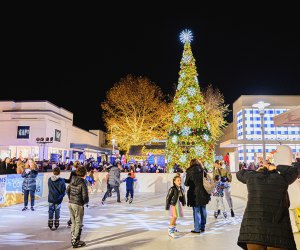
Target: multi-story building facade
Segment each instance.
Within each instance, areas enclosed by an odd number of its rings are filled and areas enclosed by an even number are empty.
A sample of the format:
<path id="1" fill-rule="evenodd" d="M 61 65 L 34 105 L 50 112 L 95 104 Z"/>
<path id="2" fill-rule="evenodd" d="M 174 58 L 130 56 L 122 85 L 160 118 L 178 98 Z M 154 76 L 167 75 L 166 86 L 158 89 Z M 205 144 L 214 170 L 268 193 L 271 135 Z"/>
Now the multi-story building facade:
<path id="1" fill-rule="evenodd" d="M 265 108 L 263 117 L 264 133 L 264 139 L 266 154 L 267 158 L 271 158 L 273 152 L 279 144 L 284 144 L 290 146 L 294 154 L 295 155 L 300 152 L 300 126 L 296 124 L 288 124 L 288 126 L 275 126 L 274 121 L 274 117 L 296 108 L 300 105 L 300 96 L 298 95 L 285 96 L 273 95 L 243 95 L 235 101 L 233 105 L 233 121 L 231 125 L 231 130 L 232 138 L 226 138 L 225 134 L 220 141 L 220 146 L 223 150 L 227 148 L 228 152 L 234 150 L 231 154 L 235 165 L 230 167 L 237 169 L 239 162 L 257 162 L 263 155 L 263 139 L 261 123 L 261 116 L 259 110 L 253 107 L 252 105 L 261 101 L 271 104 Z"/>
<path id="2" fill-rule="evenodd" d="M 24 101 L 20 102 L 10 101 L 0 101 L 0 158 L 9 157 L 22 157 L 26 158 L 30 157 L 36 160 L 49 159 L 54 155 L 59 155 L 63 162 L 68 158 L 73 160 L 78 159 L 83 160 L 92 157 L 96 159 L 100 156 L 106 161 L 112 150 L 102 147 L 105 141 L 105 132 L 98 130 L 93 130 L 87 131 L 73 125 L 73 113 L 70 112 L 47 101 Z M 43 138 L 43 142 L 36 138 Z M 49 143 L 42 143 L 47 141 Z"/>

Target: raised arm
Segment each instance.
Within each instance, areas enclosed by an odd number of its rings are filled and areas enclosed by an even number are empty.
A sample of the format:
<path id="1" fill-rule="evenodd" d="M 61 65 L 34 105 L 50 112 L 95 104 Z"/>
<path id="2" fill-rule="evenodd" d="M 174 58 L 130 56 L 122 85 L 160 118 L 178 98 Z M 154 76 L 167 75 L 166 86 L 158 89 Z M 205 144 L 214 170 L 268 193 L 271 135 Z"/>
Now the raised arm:
<path id="1" fill-rule="evenodd" d="M 298 177 L 298 167 L 296 166 L 278 165 L 276 168 L 276 170 L 280 172 L 281 175 L 285 178 L 289 185 L 293 183 Z"/>
<path id="2" fill-rule="evenodd" d="M 248 171 L 243 169 L 243 170 L 238 171 L 236 175 L 237 179 L 241 182 L 245 184 L 247 183 L 248 178 L 254 174 L 256 172 L 254 171 Z"/>

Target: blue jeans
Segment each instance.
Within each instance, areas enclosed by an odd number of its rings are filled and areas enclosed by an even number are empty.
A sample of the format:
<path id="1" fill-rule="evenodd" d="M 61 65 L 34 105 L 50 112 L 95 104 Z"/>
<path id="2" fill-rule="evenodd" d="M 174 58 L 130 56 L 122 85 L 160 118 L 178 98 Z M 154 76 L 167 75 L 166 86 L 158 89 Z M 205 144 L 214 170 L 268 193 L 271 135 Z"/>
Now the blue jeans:
<path id="1" fill-rule="evenodd" d="M 24 194 L 24 207 L 27 207 L 28 203 L 28 197 L 30 193 L 31 207 L 35 206 L 34 205 L 35 197 L 35 191 L 33 190 L 23 190 Z"/>
<path id="2" fill-rule="evenodd" d="M 120 193 L 119 186 L 110 186 L 110 184 L 103 198 L 102 197 L 102 201 L 105 201 L 108 196 L 109 198 L 109 195 L 112 191 L 113 188 L 116 192 L 117 194 L 117 200 L 119 203 L 120 199 Z"/>
<path id="3" fill-rule="evenodd" d="M 133 189 L 127 189 L 126 192 L 126 198 L 128 198 L 130 192 L 131 199 L 132 198 L 133 200 L 134 193 Z"/>
<path id="4" fill-rule="evenodd" d="M 200 229 L 205 229 L 207 213 L 206 210 L 206 205 L 202 205 L 204 206 L 193 207 L 194 226 L 194 230 L 199 233 Z"/>
<path id="5" fill-rule="evenodd" d="M 49 203 L 49 212 L 48 210 L 49 215 L 49 219 L 52 220 L 53 220 L 54 215 L 55 213 L 55 220 L 59 220 L 60 216 L 60 214 L 61 204 L 59 204 Z"/>

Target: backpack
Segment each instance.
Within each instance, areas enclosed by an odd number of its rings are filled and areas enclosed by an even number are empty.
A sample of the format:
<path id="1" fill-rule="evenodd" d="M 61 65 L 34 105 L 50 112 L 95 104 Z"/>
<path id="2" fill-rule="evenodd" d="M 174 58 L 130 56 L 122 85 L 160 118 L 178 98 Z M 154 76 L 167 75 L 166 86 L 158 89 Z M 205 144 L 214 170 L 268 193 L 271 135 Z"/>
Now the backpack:
<path id="1" fill-rule="evenodd" d="M 204 174 L 204 170 L 203 173 L 203 185 L 207 193 L 210 194 L 214 191 L 215 187 L 215 184 L 212 178 L 211 178 L 207 173 L 205 178 Z"/>

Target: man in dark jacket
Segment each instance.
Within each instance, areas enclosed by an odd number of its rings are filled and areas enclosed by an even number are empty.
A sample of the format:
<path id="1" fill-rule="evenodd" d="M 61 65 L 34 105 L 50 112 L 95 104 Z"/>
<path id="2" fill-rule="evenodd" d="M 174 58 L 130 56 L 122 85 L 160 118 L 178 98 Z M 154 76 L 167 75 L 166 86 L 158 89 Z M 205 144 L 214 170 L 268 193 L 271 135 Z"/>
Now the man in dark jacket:
<path id="1" fill-rule="evenodd" d="M 189 167 L 186 171 L 186 177 L 184 185 L 189 187 L 187 194 L 187 206 L 193 207 L 194 225 L 194 230 L 190 231 L 193 233 L 199 233 L 205 231 L 206 219 L 207 215 L 206 210 L 206 206 L 210 200 L 210 195 L 206 191 L 203 185 L 203 175 L 206 176 L 206 173 L 201 163 L 197 159 L 192 159 Z"/>
<path id="2" fill-rule="evenodd" d="M 69 203 L 68 207 L 69 207 L 72 224 L 71 230 L 72 236 L 72 241 L 71 239 L 72 246 L 76 248 L 80 247 L 85 246 L 85 242 L 81 241 L 80 238 L 82 230 L 82 225 L 84 213 L 84 204 L 87 204 L 89 201 L 88 191 L 86 183 L 84 179 L 85 179 L 87 172 L 85 167 L 78 167 L 76 171 L 77 176 L 72 177 L 71 183 L 67 188 L 67 194 L 69 198 Z"/>
<path id="3" fill-rule="evenodd" d="M 271 247 L 278 249 L 283 249 L 296 250 L 296 247 L 293 235 L 289 213 L 290 202 L 287 190 L 289 185 L 293 183 L 298 177 L 297 167 L 285 165 L 277 165 L 277 168 L 273 165 L 266 165 L 255 171 L 240 170 L 236 175 L 238 180 L 247 185 L 248 193 L 248 199 L 242 222 L 238 241 L 238 245 L 244 249 L 265 249 Z M 289 154 L 285 152 L 278 147 L 277 152 L 283 151 L 285 157 Z M 291 160 L 285 164 L 291 164 Z M 287 146 L 278 146 L 283 147 Z"/>
<path id="4" fill-rule="evenodd" d="M 49 207 L 49 211 L 48 226 L 51 230 L 53 226 L 53 221 L 54 215 L 55 213 L 55 218 L 54 225 L 56 230 L 59 226 L 60 213 L 61 205 L 62 202 L 66 192 L 66 185 L 64 179 L 59 177 L 60 173 L 60 169 L 61 168 L 57 167 L 53 169 L 53 176 L 51 176 L 48 180 L 48 188 L 49 192 L 48 197 Z"/>
<path id="5" fill-rule="evenodd" d="M 78 161 L 79 160 L 75 161 L 74 165 L 72 161 L 72 166 L 70 175 L 68 179 L 64 178 L 66 179 L 64 179 L 66 184 L 70 184 L 72 180 L 73 177 L 76 176 L 77 176 L 76 171 L 79 166 L 81 166 L 80 162 Z M 71 218 L 70 218 L 67 223 L 68 225 L 68 227 L 70 227 L 72 223 L 71 220 Z"/>

